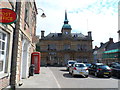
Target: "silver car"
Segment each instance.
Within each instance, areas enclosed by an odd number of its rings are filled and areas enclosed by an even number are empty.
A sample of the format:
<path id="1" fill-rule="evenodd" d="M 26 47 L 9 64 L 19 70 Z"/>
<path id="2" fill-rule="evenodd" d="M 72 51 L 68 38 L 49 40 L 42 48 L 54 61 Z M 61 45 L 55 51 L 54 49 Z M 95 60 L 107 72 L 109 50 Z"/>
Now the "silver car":
<path id="1" fill-rule="evenodd" d="M 69 67 L 73 64 L 78 62 L 74 60 L 68 60 L 67 64 L 67 68 L 66 66 L 67 70 L 69 70 Z"/>
<path id="2" fill-rule="evenodd" d="M 88 77 L 89 73 L 88 68 L 84 63 L 76 63 L 72 65 L 69 69 L 69 73 L 72 74 L 73 78 L 74 76 L 75 75 L 81 75 L 85 77 Z"/>

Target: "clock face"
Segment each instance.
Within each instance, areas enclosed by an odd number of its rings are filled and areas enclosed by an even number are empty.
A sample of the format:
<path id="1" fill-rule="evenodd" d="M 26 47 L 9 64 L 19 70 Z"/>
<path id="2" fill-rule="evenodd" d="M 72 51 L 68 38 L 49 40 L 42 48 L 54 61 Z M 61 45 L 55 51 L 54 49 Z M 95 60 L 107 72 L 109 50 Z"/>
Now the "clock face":
<path id="1" fill-rule="evenodd" d="M 67 34 L 68 34 L 68 32 L 64 32 Z"/>

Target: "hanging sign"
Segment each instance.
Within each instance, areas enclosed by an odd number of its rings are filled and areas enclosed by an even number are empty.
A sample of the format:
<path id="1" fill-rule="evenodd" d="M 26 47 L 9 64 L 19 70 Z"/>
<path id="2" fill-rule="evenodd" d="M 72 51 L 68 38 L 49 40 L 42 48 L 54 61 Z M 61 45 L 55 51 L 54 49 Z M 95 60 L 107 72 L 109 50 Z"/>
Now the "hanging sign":
<path id="1" fill-rule="evenodd" d="M 5 24 L 10 24 L 14 23 L 17 19 L 17 15 L 16 12 L 8 8 L 0 8 L 0 23 Z"/>

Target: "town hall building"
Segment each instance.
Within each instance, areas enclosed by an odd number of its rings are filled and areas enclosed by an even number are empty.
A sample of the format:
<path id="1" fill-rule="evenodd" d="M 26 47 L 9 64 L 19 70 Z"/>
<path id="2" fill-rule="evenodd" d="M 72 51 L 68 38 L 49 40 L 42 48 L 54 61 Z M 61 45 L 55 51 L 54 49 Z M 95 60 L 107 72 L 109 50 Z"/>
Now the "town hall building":
<path id="1" fill-rule="evenodd" d="M 41 65 L 46 65 L 44 64 L 53 65 L 51 66 L 55 65 L 59 65 L 63 66 L 66 65 L 67 61 L 70 60 L 75 60 L 79 62 L 92 62 L 93 58 L 92 57 L 92 36 L 90 31 L 89 30 L 88 35 L 84 35 L 81 33 L 72 33 L 72 29 L 70 24 L 68 24 L 69 20 L 68 22 L 67 16 L 67 12 L 65 10 L 65 18 L 64 23 L 61 30 L 61 33 L 51 33 L 46 36 L 44 36 L 44 32 L 46 31 L 41 31 L 41 39 L 40 39 L 38 44 L 36 44 L 40 46 L 41 58 Z"/>

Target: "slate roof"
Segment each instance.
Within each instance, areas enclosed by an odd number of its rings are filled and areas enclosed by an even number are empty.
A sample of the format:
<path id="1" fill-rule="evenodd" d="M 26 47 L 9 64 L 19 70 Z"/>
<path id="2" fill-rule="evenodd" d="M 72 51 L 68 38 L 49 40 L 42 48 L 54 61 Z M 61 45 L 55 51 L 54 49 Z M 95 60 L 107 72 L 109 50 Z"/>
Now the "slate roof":
<path id="1" fill-rule="evenodd" d="M 107 50 L 120 49 L 120 40 L 119 42 L 113 43 L 108 46 Z"/>
<path id="2" fill-rule="evenodd" d="M 49 34 L 45 37 L 41 39 L 46 40 L 61 40 L 65 39 L 78 40 L 93 40 L 87 36 L 86 36 L 81 33 L 73 33 L 69 34 L 65 35 L 67 34 L 57 33 L 51 33 Z"/>

